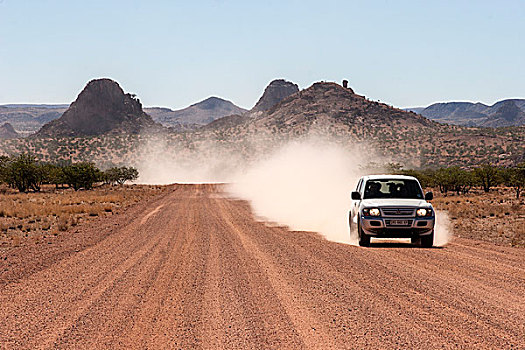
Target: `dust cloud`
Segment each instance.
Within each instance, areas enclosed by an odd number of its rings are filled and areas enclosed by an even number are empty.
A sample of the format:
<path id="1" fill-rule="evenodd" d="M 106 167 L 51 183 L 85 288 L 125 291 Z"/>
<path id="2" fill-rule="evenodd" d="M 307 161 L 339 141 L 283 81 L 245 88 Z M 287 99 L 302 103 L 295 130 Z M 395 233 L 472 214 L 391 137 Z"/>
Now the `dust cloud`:
<path id="1" fill-rule="evenodd" d="M 218 183 L 231 181 L 232 174 L 245 166 L 246 162 L 241 156 L 225 150 L 213 142 L 204 142 L 197 144 L 172 144 L 162 137 L 150 138 L 140 145 L 137 151 L 139 160 L 135 166 L 139 172 L 139 178 L 137 182 L 143 184 L 153 184 L 162 185 L 176 183 Z"/>
<path id="2" fill-rule="evenodd" d="M 348 214 L 351 202 L 350 195 L 360 177 L 367 173 L 362 167 L 372 160 L 380 164 L 381 160 L 363 144 L 352 146 L 317 136 L 313 136 L 290 141 L 272 144 L 265 142 L 252 140 L 250 145 L 243 147 L 247 152 L 240 152 L 216 141 L 203 142 L 187 145 L 173 145 L 160 138 L 150 140 L 141 145 L 139 152 L 141 155 L 136 166 L 140 173 L 139 183 L 148 184 L 193 183 L 226 183 L 226 190 L 230 196 L 249 201 L 256 217 L 262 221 L 286 225 L 292 230 L 318 232 L 331 241 L 357 245 L 356 237 L 349 237 Z M 450 221 L 446 212 L 438 211 L 437 215 L 434 245 L 443 246 L 452 238 Z"/>
<path id="3" fill-rule="evenodd" d="M 442 247 L 449 243 L 452 238 L 452 225 L 447 212 L 438 210 L 436 212 L 436 218 L 434 238 L 434 246 Z"/>
<path id="4" fill-rule="evenodd" d="M 318 232 L 331 241 L 346 243 L 356 243 L 350 241 L 348 222 L 348 213 L 350 206 L 350 193 L 360 176 L 359 172 L 360 158 L 353 153 L 333 143 L 317 140 L 308 140 L 289 143 L 266 158 L 253 164 L 245 171 L 236 175 L 228 187 L 229 192 L 235 196 L 249 200 L 256 215 L 267 220 L 288 226 L 293 230 Z"/>

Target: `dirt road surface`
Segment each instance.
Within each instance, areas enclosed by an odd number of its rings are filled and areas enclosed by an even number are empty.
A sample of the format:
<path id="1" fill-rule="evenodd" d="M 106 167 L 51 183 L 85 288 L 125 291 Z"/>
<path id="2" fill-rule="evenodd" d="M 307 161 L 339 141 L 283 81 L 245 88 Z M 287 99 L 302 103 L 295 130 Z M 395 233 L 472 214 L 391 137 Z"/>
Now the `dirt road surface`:
<path id="1" fill-rule="evenodd" d="M 71 348 L 76 349 L 162 349 L 166 348 L 249 349 L 361 349 L 433 349 L 442 348 L 497 349 L 525 349 L 525 249 L 504 247 L 459 238 L 445 248 L 423 249 L 404 244 L 386 244 L 363 248 L 330 242 L 314 233 L 294 232 L 255 221 L 247 203 L 225 198 L 217 185 L 177 185 L 168 193 L 113 217 L 94 223 L 40 245 L 29 245 L 0 253 L 0 347 L 7 349 Z"/>

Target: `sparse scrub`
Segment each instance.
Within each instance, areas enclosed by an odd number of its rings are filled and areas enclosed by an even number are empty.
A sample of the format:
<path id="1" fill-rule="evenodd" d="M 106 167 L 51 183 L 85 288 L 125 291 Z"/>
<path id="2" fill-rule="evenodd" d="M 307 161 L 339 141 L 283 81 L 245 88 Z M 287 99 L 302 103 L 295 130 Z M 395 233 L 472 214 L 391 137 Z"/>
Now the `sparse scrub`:
<path id="1" fill-rule="evenodd" d="M 449 194 L 445 195 L 437 192 L 433 204 L 437 210 L 447 210 L 454 226 L 454 235 L 460 237 L 472 238 L 494 242 L 500 244 L 519 246 L 525 247 L 525 205 L 514 197 L 513 188 L 503 187 L 497 187 L 493 191 L 486 193 L 481 189 L 473 191 L 466 195 Z"/>
<path id="2" fill-rule="evenodd" d="M 13 189 L 0 185 L 0 231 L 0 248 L 23 244 L 27 242 L 41 242 L 44 236 L 48 237 L 66 233 L 70 229 L 87 220 L 91 220 L 113 214 L 139 201 L 157 194 L 165 190 L 165 186 L 148 186 L 144 185 L 122 186 L 104 186 L 95 188 L 90 191 L 75 191 L 71 189 L 55 190 L 54 185 L 45 185 L 40 192 L 30 193 L 20 193 Z"/>

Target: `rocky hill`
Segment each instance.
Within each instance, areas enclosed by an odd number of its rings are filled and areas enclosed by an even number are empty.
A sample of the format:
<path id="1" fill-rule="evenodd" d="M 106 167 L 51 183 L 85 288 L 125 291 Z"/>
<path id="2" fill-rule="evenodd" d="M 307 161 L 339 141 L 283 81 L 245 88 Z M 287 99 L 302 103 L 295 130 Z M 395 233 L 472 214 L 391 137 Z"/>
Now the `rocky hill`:
<path id="1" fill-rule="evenodd" d="M 231 118 L 225 123 L 216 122 L 206 127 L 204 131 L 214 133 L 210 138 L 220 139 L 225 142 L 240 143 L 244 140 L 261 139 L 274 143 L 308 135 L 319 135 L 338 140 L 344 144 L 359 144 L 363 146 L 363 151 L 397 162 L 413 167 L 427 167 L 447 165 L 470 165 L 488 161 L 500 164 L 512 164 L 524 159 L 523 144 L 525 140 L 525 128 L 503 129 L 481 128 L 470 128 L 437 123 L 413 112 L 401 110 L 369 99 L 337 84 L 321 82 L 286 98 L 270 109 L 261 113 L 255 118 Z"/>
<path id="2" fill-rule="evenodd" d="M 137 133 L 146 128 L 155 126 L 154 121 L 143 110 L 139 99 L 134 95 L 124 92 L 120 86 L 115 81 L 108 79 L 97 79 L 89 82 L 68 109 L 63 113 L 61 117 L 46 124 L 37 132 L 36 137 L 79 136 L 99 135 L 109 133 Z"/>
<path id="3" fill-rule="evenodd" d="M 230 101 L 215 97 L 210 97 L 206 99 L 180 110 L 173 110 L 166 108 L 161 108 L 155 107 L 149 108 L 145 108 L 145 111 L 152 117 L 154 121 L 158 122 L 166 126 L 176 128 L 182 126 L 201 126 L 212 122 L 217 119 L 234 114 L 242 114 L 246 112 L 246 110 L 237 106 Z"/>
<path id="4" fill-rule="evenodd" d="M 0 126 L 0 139 L 11 139 L 20 137 L 20 136 L 15 130 L 12 125 L 8 123 L 4 123 L 4 124 Z"/>
<path id="5" fill-rule="evenodd" d="M 298 86 L 292 82 L 286 81 L 283 79 L 278 79 L 272 81 L 265 89 L 263 94 L 260 98 L 256 104 L 249 112 L 260 112 L 268 110 L 273 107 L 281 101 L 286 98 L 298 92 L 299 90 Z"/>
<path id="6" fill-rule="evenodd" d="M 525 125 L 525 121 L 521 116 L 520 111 L 525 113 L 525 99 L 511 99 L 500 101 L 491 106 L 480 103 L 460 102 L 435 103 L 425 108 L 421 108 L 410 109 L 418 111 L 421 115 L 439 122 L 459 125 L 472 126 L 500 127 Z"/>
<path id="7" fill-rule="evenodd" d="M 285 99 L 270 109 L 256 121 L 257 124 L 272 128 L 277 127 L 284 130 L 303 125 L 311 125 L 329 123 L 334 123 L 351 126 L 367 125 L 367 129 L 375 126 L 385 127 L 394 125 L 408 127 L 408 126 L 427 127 L 436 126 L 431 121 L 414 113 L 408 112 L 383 104 L 369 100 L 362 96 L 354 93 L 352 89 L 345 88 L 335 83 L 319 82 L 300 92 Z"/>

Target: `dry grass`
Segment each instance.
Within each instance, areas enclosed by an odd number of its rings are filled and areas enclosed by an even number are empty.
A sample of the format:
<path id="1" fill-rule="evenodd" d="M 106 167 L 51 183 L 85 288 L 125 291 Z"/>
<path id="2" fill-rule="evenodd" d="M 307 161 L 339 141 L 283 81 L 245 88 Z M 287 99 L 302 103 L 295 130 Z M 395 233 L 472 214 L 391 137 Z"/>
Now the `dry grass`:
<path id="1" fill-rule="evenodd" d="M 435 191 L 436 195 L 433 204 L 436 209 L 447 210 L 454 226 L 454 236 L 472 238 L 493 242 L 504 245 L 525 246 L 525 198 L 516 199 L 515 194 L 511 189 L 502 187 L 495 189 L 488 193 L 480 191 L 475 191 L 466 195 L 457 195 L 449 193 L 446 197 Z"/>
<path id="2" fill-rule="evenodd" d="M 76 191 L 69 189 L 55 191 L 53 187 L 44 187 L 40 193 L 19 193 L 6 187 L 0 187 L 0 247 L 9 247 L 32 242 L 39 243 L 41 239 L 47 236 L 57 236 L 82 223 L 100 217 L 112 215 L 133 204 L 164 191 L 167 187 L 161 186 L 133 185 L 126 186 L 104 186 L 88 191 Z"/>

